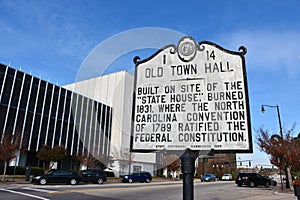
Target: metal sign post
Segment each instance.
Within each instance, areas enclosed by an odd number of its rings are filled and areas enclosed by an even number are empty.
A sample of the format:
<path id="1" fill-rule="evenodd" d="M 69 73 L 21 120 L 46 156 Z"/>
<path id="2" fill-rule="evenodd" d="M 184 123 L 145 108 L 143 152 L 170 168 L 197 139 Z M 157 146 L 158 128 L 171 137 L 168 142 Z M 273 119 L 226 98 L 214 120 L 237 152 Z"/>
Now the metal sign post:
<path id="1" fill-rule="evenodd" d="M 187 149 L 181 157 L 181 168 L 183 175 L 183 200 L 193 200 L 194 198 L 194 184 L 195 164 L 195 160 L 197 159 L 199 152 L 199 151 Z"/>
<path id="2" fill-rule="evenodd" d="M 133 105 L 131 147 L 131 152 L 174 151 L 181 152 L 182 170 L 184 174 L 184 196 L 191 192 L 195 161 L 197 152 L 208 152 L 212 150 L 216 153 L 253 153 L 247 80 L 244 55 L 246 54 L 246 47 L 240 47 L 238 52 L 229 51 L 213 43 L 204 41 L 197 44 L 192 37 L 183 37 L 177 45 L 169 45 L 161 49 L 145 60 L 135 57 L 134 62 L 136 66 L 135 71 Z"/>

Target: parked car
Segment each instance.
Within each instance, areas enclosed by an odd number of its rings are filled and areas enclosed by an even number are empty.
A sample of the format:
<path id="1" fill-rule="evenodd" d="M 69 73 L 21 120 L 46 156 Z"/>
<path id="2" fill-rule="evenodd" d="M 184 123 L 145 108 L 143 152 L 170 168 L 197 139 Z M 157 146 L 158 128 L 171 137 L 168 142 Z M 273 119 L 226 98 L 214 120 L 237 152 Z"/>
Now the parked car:
<path id="1" fill-rule="evenodd" d="M 52 170 L 48 172 L 48 173 L 33 177 L 31 182 L 43 185 L 50 183 L 64 183 L 74 185 L 78 184 L 81 180 L 80 175 L 79 177 L 78 173 L 67 170 Z"/>
<path id="2" fill-rule="evenodd" d="M 270 180 L 271 182 L 271 186 L 277 186 L 277 181 L 268 176 L 263 176 L 266 178 Z"/>
<path id="3" fill-rule="evenodd" d="M 237 176 L 235 183 L 240 187 L 244 185 L 250 186 L 251 187 L 255 187 L 259 185 L 262 185 L 266 187 L 270 187 L 271 183 L 271 180 L 257 173 L 239 173 Z"/>
<path id="4" fill-rule="evenodd" d="M 95 183 L 102 184 L 107 181 L 107 178 L 105 173 L 101 170 L 91 169 L 86 170 L 80 171 L 80 172 L 79 176 L 81 177 L 81 181 L 84 182 L 90 182 Z"/>
<path id="5" fill-rule="evenodd" d="M 123 182 L 127 182 L 129 183 L 136 182 L 143 182 L 150 183 L 152 181 L 152 177 L 150 173 L 148 172 L 138 172 L 140 173 L 135 173 L 128 175 L 122 176 L 124 177 L 120 180 Z"/>
<path id="6" fill-rule="evenodd" d="M 201 176 L 201 182 L 209 182 L 216 181 L 217 178 L 216 177 L 214 174 L 205 174 Z"/>
<path id="7" fill-rule="evenodd" d="M 229 181 L 232 180 L 232 175 L 230 174 L 224 174 L 221 179 L 225 181 Z"/>

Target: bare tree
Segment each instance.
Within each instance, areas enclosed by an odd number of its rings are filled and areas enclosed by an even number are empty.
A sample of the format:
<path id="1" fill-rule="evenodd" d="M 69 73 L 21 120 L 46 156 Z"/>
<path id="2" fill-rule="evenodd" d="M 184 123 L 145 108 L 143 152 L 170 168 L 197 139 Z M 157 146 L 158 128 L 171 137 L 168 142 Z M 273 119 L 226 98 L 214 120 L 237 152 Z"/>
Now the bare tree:
<path id="1" fill-rule="evenodd" d="M 285 133 L 283 137 L 280 136 L 276 134 L 271 135 L 268 131 L 261 128 L 259 130 L 258 143 L 259 148 L 260 146 L 260 150 L 265 152 L 272 157 L 270 158 L 271 163 L 278 167 L 282 169 L 285 169 L 287 176 L 287 188 L 290 188 L 289 183 L 291 183 L 291 175 L 290 170 L 296 168 L 300 159 L 300 142 L 292 136 L 293 128 Z"/>
<path id="2" fill-rule="evenodd" d="M 3 133 L 3 135 L 0 144 L 0 161 L 1 159 L 4 163 L 4 169 L 3 171 L 2 182 L 3 180 L 4 182 L 6 173 L 8 161 L 15 157 L 16 152 L 19 151 L 21 152 L 23 148 L 22 148 L 25 144 L 23 143 L 22 145 L 21 140 L 21 136 L 20 132 L 16 132 L 15 134 L 7 133 Z"/>
<path id="3" fill-rule="evenodd" d="M 87 168 L 97 168 L 104 169 L 106 167 L 109 160 L 107 156 L 103 155 L 92 155 L 90 152 L 88 155 L 86 152 L 84 156 L 82 156 L 78 157 L 78 160 L 83 164 L 87 166 Z"/>
<path id="4" fill-rule="evenodd" d="M 131 173 L 131 164 L 134 157 L 134 156 L 130 150 L 126 149 L 122 149 L 120 152 L 119 157 L 118 155 L 119 163 L 120 167 L 125 168 L 127 165 L 129 169 L 129 173 Z"/>

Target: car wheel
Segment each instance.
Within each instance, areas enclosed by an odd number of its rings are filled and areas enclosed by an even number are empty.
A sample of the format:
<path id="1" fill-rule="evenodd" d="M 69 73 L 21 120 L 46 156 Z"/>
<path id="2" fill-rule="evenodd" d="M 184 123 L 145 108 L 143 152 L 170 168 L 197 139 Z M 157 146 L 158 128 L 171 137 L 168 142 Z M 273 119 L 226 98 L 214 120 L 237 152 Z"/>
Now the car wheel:
<path id="1" fill-rule="evenodd" d="M 71 179 L 70 182 L 71 185 L 76 185 L 77 184 L 77 180 L 75 179 Z"/>
<path id="2" fill-rule="evenodd" d="M 252 180 L 250 183 L 249 181 L 249 186 L 252 187 L 256 186 L 255 185 L 255 184 Z"/>
<path id="3" fill-rule="evenodd" d="M 96 182 L 99 184 L 103 184 L 104 181 L 102 180 L 104 179 L 98 178 Z"/>
<path id="4" fill-rule="evenodd" d="M 150 179 L 148 177 L 145 181 L 146 183 L 150 183 Z"/>
<path id="5" fill-rule="evenodd" d="M 242 184 L 238 184 L 238 187 L 242 187 Z"/>
<path id="6" fill-rule="evenodd" d="M 41 178 L 39 182 L 41 185 L 45 185 L 47 182 L 47 180 L 43 178 L 42 179 Z"/>
<path id="7" fill-rule="evenodd" d="M 132 179 L 128 179 L 128 182 L 131 183 L 134 181 Z"/>
<path id="8" fill-rule="evenodd" d="M 270 187 L 270 183 L 269 182 L 265 182 L 265 187 L 268 187 L 266 188 Z"/>

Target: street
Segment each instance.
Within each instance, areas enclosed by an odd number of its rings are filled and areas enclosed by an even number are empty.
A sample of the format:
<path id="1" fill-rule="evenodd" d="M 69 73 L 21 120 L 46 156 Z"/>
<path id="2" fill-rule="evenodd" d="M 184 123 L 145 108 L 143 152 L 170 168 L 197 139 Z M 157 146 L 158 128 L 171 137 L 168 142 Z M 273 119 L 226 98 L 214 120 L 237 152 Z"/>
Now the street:
<path id="1" fill-rule="evenodd" d="M 101 185 L 91 184 L 82 184 L 74 186 L 66 185 L 46 185 L 46 186 L 27 184 L 0 184 L 0 193 L 1 199 L 10 200 L 40 199 L 45 200 L 64 200 L 69 199 L 76 200 L 87 199 L 91 200 L 95 199 L 108 200 L 141 200 L 139 199 L 148 200 L 182 200 L 182 181 L 176 181 L 174 182 L 162 182 L 140 183 L 134 183 L 130 184 L 122 183 L 105 184 Z M 232 181 L 228 182 L 215 182 L 203 183 L 195 180 L 194 189 L 194 200 L 234 200 L 241 199 L 239 200 L 270 199 L 295 199 L 292 194 L 282 196 L 274 194 L 274 188 L 257 187 L 253 188 L 245 187 L 237 187 Z"/>

